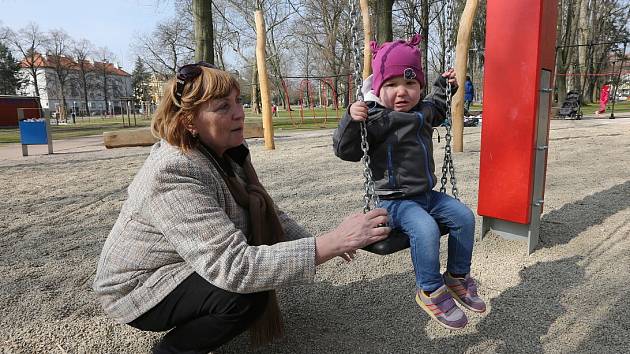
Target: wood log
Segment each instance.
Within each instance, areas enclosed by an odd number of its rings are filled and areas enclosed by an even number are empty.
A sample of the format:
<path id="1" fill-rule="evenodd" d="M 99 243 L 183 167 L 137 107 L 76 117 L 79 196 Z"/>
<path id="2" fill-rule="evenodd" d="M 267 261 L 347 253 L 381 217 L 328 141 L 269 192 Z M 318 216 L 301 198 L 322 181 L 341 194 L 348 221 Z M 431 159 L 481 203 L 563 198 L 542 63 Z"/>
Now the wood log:
<path id="1" fill-rule="evenodd" d="M 144 128 L 129 130 L 121 130 L 103 133 L 103 139 L 105 147 L 109 149 L 114 148 L 124 147 L 147 146 L 152 145 L 160 139 L 153 136 L 149 127 Z"/>

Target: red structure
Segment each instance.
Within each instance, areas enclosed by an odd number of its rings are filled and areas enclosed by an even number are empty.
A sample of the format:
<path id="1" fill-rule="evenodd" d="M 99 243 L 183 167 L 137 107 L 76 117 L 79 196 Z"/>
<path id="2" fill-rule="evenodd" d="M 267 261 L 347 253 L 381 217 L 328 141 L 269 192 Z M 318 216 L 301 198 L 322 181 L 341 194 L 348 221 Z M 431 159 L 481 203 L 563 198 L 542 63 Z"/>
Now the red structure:
<path id="1" fill-rule="evenodd" d="M 41 107 L 39 97 L 15 96 L 10 96 L 0 95 L 0 126 L 7 127 L 18 127 L 18 108 L 29 108 L 24 111 L 24 119 L 33 118 L 41 118 Z"/>
<path id="2" fill-rule="evenodd" d="M 543 203 L 553 74 L 555 63 L 556 26 L 557 16 L 557 0 L 520 0 L 514 1 L 488 0 L 487 9 L 483 120 L 481 143 L 478 212 L 483 217 L 482 236 L 491 229 L 506 238 L 517 239 L 527 238 L 530 254 L 538 242 L 538 233 Z"/>

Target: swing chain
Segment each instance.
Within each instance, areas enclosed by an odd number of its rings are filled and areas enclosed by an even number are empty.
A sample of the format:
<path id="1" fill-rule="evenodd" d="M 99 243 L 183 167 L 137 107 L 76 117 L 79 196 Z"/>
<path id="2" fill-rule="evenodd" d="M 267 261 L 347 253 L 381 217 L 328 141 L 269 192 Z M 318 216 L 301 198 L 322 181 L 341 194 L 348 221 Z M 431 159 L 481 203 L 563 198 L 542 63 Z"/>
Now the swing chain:
<path id="1" fill-rule="evenodd" d="M 364 187 L 364 213 L 376 208 L 379 202 L 379 198 L 375 191 L 375 187 L 370 166 L 369 145 L 367 137 L 367 128 L 365 120 L 360 122 L 361 144 L 363 155 L 361 159 L 363 165 Z M 361 49 L 359 45 L 358 24 L 358 20 L 359 16 L 356 5 L 357 0 L 350 0 L 350 15 L 352 20 L 351 29 L 352 36 L 351 41 L 354 58 L 354 72 L 355 96 L 357 101 L 363 101 L 362 84 Z"/>
<path id="2" fill-rule="evenodd" d="M 442 168 L 442 172 L 440 192 L 446 193 L 446 186 L 448 179 L 446 174 L 450 174 L 450 182 L 452 186 L 452 194 L 455 199 L 459 200 L 458 194 L 458 190 L 456 185 L 457 181 L 455 175 L 455 169 L 452 156 L 451 142 L 452 138 L 451 132 L 452 122 L 451 98 L 452 90 L 451 82 L 449 83 L 447 78 L 446 95 L 446 113 L 445 126 L 446 130 L 445 139 L 445 154 Z M 452 0 L 446 0 L 445 17 L 447 43 L 445 64 L 449 69 L 453 67 L 452 49 L 452 35 L 453 13 L 453 4 Z"/>

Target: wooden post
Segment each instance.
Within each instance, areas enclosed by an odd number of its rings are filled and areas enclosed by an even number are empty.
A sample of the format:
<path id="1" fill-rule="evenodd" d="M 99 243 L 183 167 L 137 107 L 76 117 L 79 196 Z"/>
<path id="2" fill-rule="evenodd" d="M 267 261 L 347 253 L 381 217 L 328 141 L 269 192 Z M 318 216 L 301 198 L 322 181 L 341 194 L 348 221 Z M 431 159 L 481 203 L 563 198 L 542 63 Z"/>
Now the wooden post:
<path id="1" fill-rule="evenodd" d="M 460 20 L 456 48 L 456 59 L 455 68 L 457 75 L 458 89 L 457 93 L 453 96 L 452 106 L 453 120 L 453 136 L 454 134 L 453 146 L 454 152 L 463 152 L 464 108 L 464 96 L 465 90 L 464 86 L 467 73 L 468 52 L 469 50 L 471 33 L 475 15 L 478 4 L 478 0 L 467 0 L 465 7 Z"/>
<path id="2" fill-rule="evenodd" d="M 364 57 L 363 70 L 363 79 L 365 80 L 371 73 L 371 64 L 372 54 L 370 46 L 370 42 L 372 37 L 372 32 L 369 13 L 369 9 L 368 0 L 360 0 L 360 4 L 362 19 L 364 34 L 364 52 L 363 59 Z"/>
<path id="3" fill-rule="evenodd" d="M 266 32 L 263 14 L 261 10 L 257 10 L 255 13 L 255 19 L 257 36 L 256 49 L 256 56 L 259 79 L 261 98 L 265 147 L 268 149 L 275 149 L 272 117 L 270 101 L 270 96 L 266 63 L 265 45 L 266 43 Z"/>

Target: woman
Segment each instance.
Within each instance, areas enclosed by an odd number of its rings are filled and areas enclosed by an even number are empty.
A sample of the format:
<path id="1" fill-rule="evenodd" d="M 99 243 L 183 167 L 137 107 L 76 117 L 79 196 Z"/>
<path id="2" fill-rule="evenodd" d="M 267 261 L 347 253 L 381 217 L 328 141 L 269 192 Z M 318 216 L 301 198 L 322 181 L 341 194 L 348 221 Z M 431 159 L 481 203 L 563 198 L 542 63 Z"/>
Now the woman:
<path id="1" fill-rule="evenodd" d="M 149 156 L 129 187 L 129 196 L 103 248 L 94 283 L 94 289 L 106 313 L 115 320 L 142 330 L 157 331 L 172 330 L 154 347 L 154 352 L 163 353 L 183 352 L 194 353 L 214 350 L 250 327 L 254 344 L 266 343 L 282 334 L 281 317 L 273 288 L 313 282 L 316 266 L 338 256 L 350 261 L 356 250 L 386 237 L 390 228 L 378 226 L 386 223 L 386 213 L 382 208 L 348 217 L 334 230 L 314 238 L 277 208 L 258 180 L 243 139 L 244 115 L 238 82 L 230 75 L 204 62 L 181 67 L 175 80 L 171 80 L 152 122 L 152 131 L 163 140 L 154 145 Z"/>

